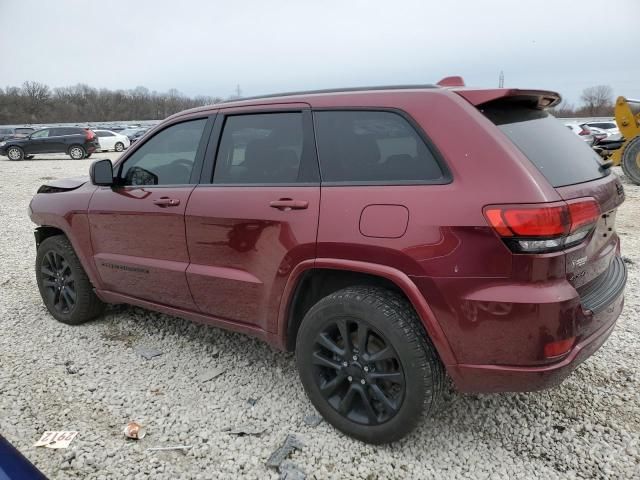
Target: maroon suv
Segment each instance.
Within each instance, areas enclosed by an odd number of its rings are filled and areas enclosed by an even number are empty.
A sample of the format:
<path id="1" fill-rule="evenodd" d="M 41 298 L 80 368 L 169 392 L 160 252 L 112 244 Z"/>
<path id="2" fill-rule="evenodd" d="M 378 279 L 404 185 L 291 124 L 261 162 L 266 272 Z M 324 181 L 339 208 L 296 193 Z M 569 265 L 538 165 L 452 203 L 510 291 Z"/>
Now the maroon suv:
<path id="1" fill-rule="evenodd" d="M 127 303 L 253 335 L 283 350 L 294 350 L 301 380 L 313 404 L 332 425 L 354 437 L 375 444 L 402 438 L 418 423 L 422 410 L 433 408 L 447 374 L 459 390 L 479 392 L 528 391 L 556 385 L 607 340 L 622 309 L 626 273 L 615 228 L 616 210 L 625 197 L 619 180 L 589 147 L 544 110 L 560 100 L 556 93 L 536 90 L 463 88 L 455 86 L 409 86 L 297 93 L 235 101 L 178 113 L 157 126 L 112 165 L 107 159 L 93 163 L 89 180 L 68 180 L 43 185 L 30 203 L 30 217 L 38 226 L 36 275 L 42 298 L 55 319 L 74 325 L 99 315 L 105 303 Z"/>

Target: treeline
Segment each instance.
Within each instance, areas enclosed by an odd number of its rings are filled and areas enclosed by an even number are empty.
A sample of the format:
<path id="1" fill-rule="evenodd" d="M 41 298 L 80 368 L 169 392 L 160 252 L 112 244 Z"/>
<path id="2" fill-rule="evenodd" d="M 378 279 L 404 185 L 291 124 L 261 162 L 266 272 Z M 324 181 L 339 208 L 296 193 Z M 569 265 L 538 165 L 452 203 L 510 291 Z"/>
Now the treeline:
<path id="1" fill-rule="evenodd" d="M 162 119 L 174 113 L 190 108 L 220 102 L 222 98 L 205 96 L 189 97 L 182 94 L 177 90 L 172 89 L 165 93 L 150 91 L 144 87 L 137 87 L 131 90 L 120 90 L 98 89 L 82 84 L 67 87 L 51 88 L 39 82 L 27 81 L 20 87 L 0 88 L 0 124 L 61 123 L 99 122 L 131 120 L 153 120 Z"/>
<path id="2" fill-rule="evenodd" d="M 599 85 L 584 89 L 580 98 L 581 104 L 577 107 L 572 104 L 563 101 L 557 106 L 552 109 L 553 115 L 560 118 L 575 117 L 613 117 L 614 113 L 614 94 L 612 88 L 607 85 Z"/>
<path id="3" fill-rule="evenodd" d="M 223 98 L 203 96 L 187 97 L 174 88 L 165 93 L 159 93 L 140 86 L 130 90 L 120 90 L 98 89 L 82 84 L 67 87 L 51 88 L 39 82 L 27 81 L 20 87 L 0 88 L 0 124 L 63 123 L 100 122 L 134 120 L 159 120 L 184 109 L 221 102 Z M 556 117 L 586 117 L 613 116 L 614 97 L 612 88 L 607 85 L 598 85 L 584 90 L 580 98 L 582 103 L 577 107 L 564 101 L 551 110 Z M 228 98 L 236 98 L 241 94 L 238 86 L 237 96 Z"/>

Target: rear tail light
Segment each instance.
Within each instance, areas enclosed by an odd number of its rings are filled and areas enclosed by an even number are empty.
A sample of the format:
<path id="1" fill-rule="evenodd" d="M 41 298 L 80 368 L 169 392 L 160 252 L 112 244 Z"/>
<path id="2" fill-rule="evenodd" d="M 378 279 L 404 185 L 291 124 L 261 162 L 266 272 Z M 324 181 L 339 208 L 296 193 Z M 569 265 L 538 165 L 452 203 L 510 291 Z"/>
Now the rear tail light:
<path id="1" fill-rule="evenodd" d="M 565 339 L 548 343 L 544 345 L 544 357 L 548 359 L 562 356 L 569 352 L 573 346 L 575 342 L 576 338 L 574 336 L 569 338 Z"/>
<path id="2" fill-rule="evenodd" d="M 88 129 L 85 129 L 85 136 L 86 140 L 91 140 L 95 138 L 95 133 L 92 131 Z"/>
<path id="3" fill-rule="evenodd" d="M 580 130 L 579 135 L 587 135 L 591 134 L 590 130 L 583 126 L 581 126 L 581 132 Z"/>
<path id="4" fill-rule="evenodd" d="M 484 209 L 484 214 L 488 222 L 513 251 L 525 253 L 537 253 L 555 251 L 570 247 L 584 240 L 594 228 L 600 216 L 600 210 L 596 201 L 591 198 L 543 204 L 496 206 L 489 206 Z"/>

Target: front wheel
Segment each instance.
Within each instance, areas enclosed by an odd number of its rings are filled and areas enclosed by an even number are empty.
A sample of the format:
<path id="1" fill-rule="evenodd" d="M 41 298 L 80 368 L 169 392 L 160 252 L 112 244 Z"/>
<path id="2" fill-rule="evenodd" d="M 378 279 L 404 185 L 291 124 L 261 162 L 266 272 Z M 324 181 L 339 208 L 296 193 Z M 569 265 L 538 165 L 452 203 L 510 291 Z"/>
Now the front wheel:
<path id="1" fill-rule="evenodd" d="M 121 142 L 117 142 L 114 147 L 116 152 L 122 152 L 124 149 L 124 144 Z"/>
<path id="2" fill-rule="evenodd" d="M 61 322 L 72 325 L 81 324 L 99 315 L 104 310 L 104 305 L 97 297 L 89 280 L 72 246 L 66 237 L 57 235 L 45 239 L 38 247 L 36 259 L 36 279 L 41 296 L 46 307 L 53 317 Z"/>
<path id="3" fill-rule="evenodd" d="M 21 147 L 13 146 L 7 150 L 7 155 L 10 160 L 15 161 L 22 160 L 24 157 L 24 152 Z"/>
<path id="4" fill-rule="evenodd" d="M 311 308 L 303 320 L 297 335 L 296 360 L 302 383 L 311 401 L 328 422 L 346 434 L 365 442 L 375 444 L 388 443 L 402 438 L 415 428 L 425 410 L 430 411 L 440 396 L 444 380 L 442 365 L 417 316 L 410 303 L 400 294 L 383 288 L 356 286 L 338 291 L 324 298 Z"/>
<path id="5" fill-rule="evenodd" d="M 86 153 L 83 147 L 79 145 L 74 145 L 69 148 L 69 152 L 68 152 L 70 157 L 75 160 L 79 160 L 85 158 Z"/>

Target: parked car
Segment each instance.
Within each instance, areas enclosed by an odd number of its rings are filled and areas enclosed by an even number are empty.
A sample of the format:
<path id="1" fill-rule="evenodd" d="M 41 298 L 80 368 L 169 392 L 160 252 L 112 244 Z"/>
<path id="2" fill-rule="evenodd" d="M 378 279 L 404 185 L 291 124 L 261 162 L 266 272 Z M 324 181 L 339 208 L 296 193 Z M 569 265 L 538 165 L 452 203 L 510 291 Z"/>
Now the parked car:
<path id="1" fill-rule="evenodd" d="M 28 127 L 2 127 L 0 130 L 0 141 L 5 141 L 11 138 L 23 138 L 34 132 L 36 128 Z"/>
<path id="2" fill-rule="evenodd" d="M 598 129 L 608 134 L 608 138 L 611 140 L 616 140 L 620 138 L 620 132 L 618 127 L 614 120 L 610 121 L 598 121 L 586 122 L 585 125 L 591 129 Z"/>
<path id="3" fill-rule="evenodd" d="M 593 145 L 596 139 L 589 128 L 585 125 L 578 122 L 571 123 L 565 123 L 565 126 L 575 134 L 577 135 L 585 142 L 589 145 Z"/>
<path id="4" fill-rule="evenodd" d="M 121 152 L 126 149 L 130 147 L 130 142 L 129 138 L 125 135 L 120 134 L 112 131 L 106 130 L 94 130 L 99 140 L 100 146 L 100 150 L 104 151 L 113 150 L 117 152 Z"/>
<path id="5" fill-rule="evenodd" d="M 143 135 L 150 129 L 146 127 L 140 127 L 138 128 L 132 128 L 124 130 L 120 132 L 122 135 L 126 135 L 129 139 L 131 143 L 134 143 Z"/>
<path id="6" fill-rule="evenodd" d="M 11 160 L 21 160 L 25 158 L 32 158 L 35 154 L 50 153 L 65 153 L 73 159 L 89 158 L 99 147 L 99 142 L 94 132 L 86 128 L 74 127 L 52 127 L 39 130 L 26 137 L 6 140 L 0 143 L 0 155 L 6 156 Z"/>
<path id="7" fill-rule="evenodd" d="M 615 134 L 607 130 L 596 127 L 591 126 L 584 124 L 588 128 L 595 139 L 595 144 L 596 144 L 604 140 L 619 140 L 621 136 L 620 133 Z"/>
<path id="8" fill-rule="evenodd" d="M 294 351 L 301 382 L 313 404 L 331 425 L 364 442 L 383 443 L 400 439 L 418 424 L 424 410 L 431 411 L 442 392 L 446 373 L 463 392 L 531 391 L 557 385 L 607 340 L 622 309 L 626 272 L 615 227 L 616 211 L 624 199 L 623 186 L 598 155 L 544 110 L 560 101 L 557 93 L 535 90 L 413 86 L 311 92 L 249 99 L 190 110 L 171 116 L 113 163 L 105 159 L 92 164 L 89 178 L 49 182 L 41 187 L 30 203 L 30 218 L 36 225 L 36 280 L 46 309 L 59 321 L 75 326 L 101 314 L 106 303 L 126 303 L 253 335 L 282 350 Z"/>

